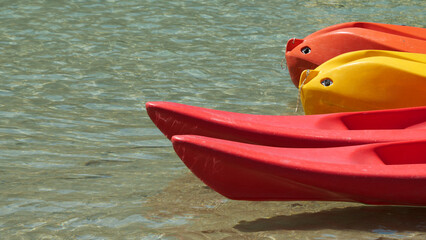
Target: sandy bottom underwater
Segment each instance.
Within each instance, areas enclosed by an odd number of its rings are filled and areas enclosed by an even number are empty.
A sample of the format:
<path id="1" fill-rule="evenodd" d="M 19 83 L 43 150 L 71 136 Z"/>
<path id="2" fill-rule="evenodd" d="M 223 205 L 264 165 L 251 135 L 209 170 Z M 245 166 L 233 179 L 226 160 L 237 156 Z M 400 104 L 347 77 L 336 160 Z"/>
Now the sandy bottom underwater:
<path id="1" fill-rule="evenodd" d="M 156 239 L 311 239 L 420 239 L 426 239 L 426 207 L 374 206 L 353 203 L 331 202 L 257 202 L 229 200 L 215 192 L 190 173 L 187 174 L 171 183 L 163 192 L 149 199 L 146 206 L 150 209 L 147 217 L 154 220 L 163 219 L 185 219 L 183 224 L 164 226 L 157 229 Z"/>

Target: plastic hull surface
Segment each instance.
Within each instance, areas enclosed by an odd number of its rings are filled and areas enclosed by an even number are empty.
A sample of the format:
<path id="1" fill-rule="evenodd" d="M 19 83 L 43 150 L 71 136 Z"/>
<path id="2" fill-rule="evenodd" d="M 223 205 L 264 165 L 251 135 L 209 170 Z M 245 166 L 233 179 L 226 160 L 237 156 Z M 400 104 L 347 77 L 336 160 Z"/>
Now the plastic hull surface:
<path id="1" fill-rule="evenodd" d="M 145 107 L 151 119 L 162 132 L 170 139 L 175 135 L 199 135 L 248 143 L 282 147 L 326 147 L 355 145 L 369 143 L 426 139 L 426 107 L 364 112 L 343 113 L 303 116 L 289 116 L 257 115 L 229 112 L 198 107 L 169 102 L 148 102 Z"/>
<path id="2" fill-rule="evenodd" d="M 371 50 L 364 50 L 343 54 L 328 61 L 311 71 L 303 71 L 301 78 L 301 100 L 306 114 L 315 114 L 339 112 L 359 111 L 426 106 L 426 54 L 406 53 L 389 51 Z"/>
<path id="3" fill-rule="evenodd" d="M 385 50 L 419 53 L 426 53 L 426 29 L 415 27 L 376 23 L 362 22 L 350 22 L 331 26 L 318 31 L 302 39 L 290 39 L 286 46 L 286 60 L 292 81 L 298 88 L 301 72 L 307 69 L 314 69 L 326 61 L 341 54 L 353 51 L 370 49 Z"/>
<path id="4" fill-rule="evenodd" d="M 296 148 L 279 148 L 247 144 L 198 136 L 174 136 L 172 140 L 175 151 L 190 170 L 212 189 L 229 198 L 240 200 L 276 200 L 281 201 L 308 200 L 360 202 L 370 204 L 408 205 L 426 205 L 426 141 L 414 142 L 370 144 L 366 145 L 331 148 L 300 149 Z"/>

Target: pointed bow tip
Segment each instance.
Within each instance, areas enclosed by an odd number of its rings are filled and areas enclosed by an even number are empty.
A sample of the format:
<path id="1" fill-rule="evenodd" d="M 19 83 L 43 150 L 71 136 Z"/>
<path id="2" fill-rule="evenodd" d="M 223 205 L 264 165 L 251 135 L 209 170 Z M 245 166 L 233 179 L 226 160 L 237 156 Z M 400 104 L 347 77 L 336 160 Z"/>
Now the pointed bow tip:
<path id="1" fill-rule="evenodd" d="M 303 42 L 305 41 L 302 39 L 292 38 L 288 40 L 286 44 L 286 53 L 291 51 L 292 50 L 297 46 Z"/>
<path id="2" fill-rule="evenodd" d="M 197 146 L 196 136 L 186 135 L 175 135 L 171 137 L 171 141 L 174 149 L 177 155 L 181 158 L 184 163 L 185 163 L 189 160 L 186 158 L 184 158 L 184 154 L 188 154 L 189 152 L 193 152 L 194 148 L 194 146 Z"/>
<path id="3" fill-rule="evenodd" d="M 164 101 L 150 101 L 145 103 L 145 106 L 147 110 L 165 110 L 169 111 L 184 108 L 184 109 L 188 108 L 188 105 L 181 104 L 179 103 Z"/>
<path id="4" fill-rule="evenodd" d="M 184 142 L 185 142 L 185 136 L 183 135 L 174 135 L 176 136 L 172 136 L 171 140 L 173 145 L 178 144 Z"/>
<path id="5" fill-rule="evenodd" d="M 171 139 L 172 143 L 189 142 L 194 142 L 194 141 L 198 142 L 202 142 L 210 140 L 212 140 L 212 138 L 202 136 L 194 135 L 174 135 Z"/>
<path id="6" fill-rule="evenodd" d="M 148 115 L 155 124 L 158 124 L 156 123 L 157 121 L 155 116 L 157 115 L 155 113 L 158 105 L 157 103 L 159 102 L 146 102 L 145 104 L 145 108 L 148 114 Z"/>
<path id="7" fill-rule="evenodd" d="M 158 101 L 149 101 L 151 102 L 146 102 L 145 105 L 146 110 L 153 121 L 156 122 L 157 117 L 154 118 L 154 116 L 157 116 L 160 112 L 164 112 L 160 110 L 168 110 L 173 109 L 172 103 L 168 102 Z M 161 113 L 163 114 L 165 113 Z"/>
<path id="8" fill-rule="evenodd" d="M 151 109 L 161 106 L 163 102 L 155 101 L 150 101 L 148 102 L 147 103 L 146 101 L 145 106 L 147 110 L 150 109 Z"/>

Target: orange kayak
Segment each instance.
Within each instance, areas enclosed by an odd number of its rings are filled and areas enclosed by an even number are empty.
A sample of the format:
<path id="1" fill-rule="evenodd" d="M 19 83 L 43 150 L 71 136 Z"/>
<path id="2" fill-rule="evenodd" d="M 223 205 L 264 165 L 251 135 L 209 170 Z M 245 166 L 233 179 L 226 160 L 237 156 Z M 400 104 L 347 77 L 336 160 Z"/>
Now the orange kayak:
<path id="1" fill-rule="evenodd" d="M 350 22 L 331 26 L 318 31 L 302 39 L 293 38 L 287 42 L 285 55 L 291 79 L 297 88 L 298 87 L 301 73 L 307 69 L 314 69 L 326 61 L 341 54 L 352 51 L 372 49 L 379 50 L 388 50 L 404 52 L 421 53 L 426 53 L 426 29 L 417 27 L 365 22 Z"/>

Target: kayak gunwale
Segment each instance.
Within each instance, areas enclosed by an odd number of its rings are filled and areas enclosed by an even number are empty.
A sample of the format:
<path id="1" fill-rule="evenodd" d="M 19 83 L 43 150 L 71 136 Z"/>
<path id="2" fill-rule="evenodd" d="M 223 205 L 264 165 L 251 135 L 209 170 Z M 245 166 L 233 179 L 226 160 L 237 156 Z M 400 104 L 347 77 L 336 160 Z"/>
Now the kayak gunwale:
<path id="1" fill-rule="evenodd" d="M 242 113 L 236 113 L 199 107 L 170 102 L 147 102 L 146 107 L 149 117 L 169 140 L 174 135 L 201 135 L 243 142 L 282 147 L 327 147 L 362 144 L 379 142 L 402 141 L 421 139 L 426 135 L 426 128 L 422 124 L 426 119 L 426 107 L 361 112 L 328 114 L 301 116 L 257 115 Z M 366 124 L 370 127 L 383 129 L 361 129 L 353 124 Z M 347 130 L 347 125 L 351 123 L 356 130 Z M 388 129 L 392 127 L 397 127 L 400 129 Z M 414 128 L 406 128 L 412 126 Z"/>
<path id="2" fill-rule="evenodd" d="M 250 160 L 280 168 L 296 168 L 301 171 L 312 172 L 318 172 L 328 174 L 334 174 L 337 170 L 341 175 L 352 176 L 364 175 L 364 177 L 375 177 L 379 176 L 386 177 L 393 177 L 412 178 L 414 173 L 419 173 L 418 166 L 426 167 L 426 161 L 422 163 L 390 164 L 386 164 L 377 154 L 376 150 L 385 147 L 402 145 L 407 144 L 422 144 L 426 149 L 426 140 L 420 141 L 410 141 L 383 143 L 379 143 L 350 146 L 345 146 L 326 148 L 293 148 L 266 146 L 238 142 L 195 135 L 176 135 L 171 138 L 174 145 L 184 142 L 210 150 L 227 154 L 234 154 L 238 151 L 238 155 L 246 160 Z M 314 153 L 316 155 L 329 153 L 335 151 L 344 156 L 333 162 L 327 162 L 327 160 L 310 160 L 302 159 L 301 155 L 304 155 L 305 158 Z M 374 160 L 363 163 L 356 163 L 362 156 L 373 154 Z M 292 156 L 280 161 L 275 160 L 276 157 L 285 157 L 287 151 L 293 151 Z M 262 149 L 262 155 L 257 154 L 253 154 L 258 149 Z M 402 168 L 404 170 L 395 175 L 394 170 Z M 236 151 L 235 148 L 248 150 L 245 152 L 240 150 Z M 349 158 L 358 160 L 349 162 Z M 380 169 L 380 174 L 374 171 Z M 309 154 L 302 154 L 305 151 L 309 152 Z M 269 150 L 273 154 L 266 154 Z M 346 152 L 352 152 L 349 154 L 343 154 Z M 426 181 L 426 171 L 424 177 Z"/>

